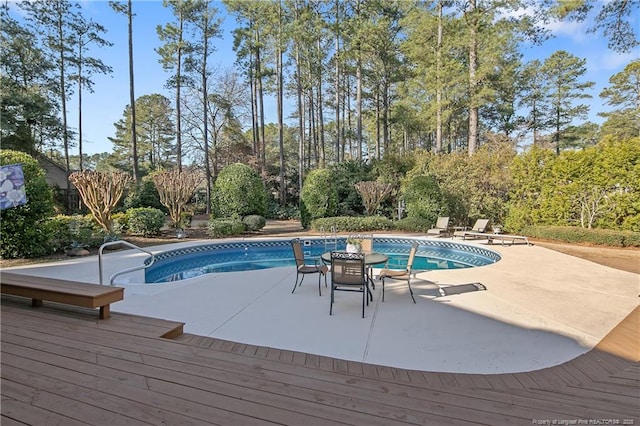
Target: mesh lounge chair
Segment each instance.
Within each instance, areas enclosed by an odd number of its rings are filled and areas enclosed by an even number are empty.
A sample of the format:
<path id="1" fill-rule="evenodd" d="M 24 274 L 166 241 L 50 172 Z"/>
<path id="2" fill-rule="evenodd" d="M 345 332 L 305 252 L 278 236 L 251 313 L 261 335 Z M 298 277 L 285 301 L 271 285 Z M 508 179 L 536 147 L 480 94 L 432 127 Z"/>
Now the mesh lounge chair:
<path id="1" fill-rule="evenodd" d="M 463 239 L 468 236 L 473 236 L 473 234 L 479 234 L 481 235 L 485 233 L 488 228 L 489 224 L 489 219 L 477 219 L 473 226 L 470 230 L 466 229 L 453 232 L 455 237 L 462 237 Z"/>
<path id="2" fill-rule="evenodd" d="M 448 227 L 449 221 L 449 217 L 439 217 L 436 223 L 433 228 L 429 229 L 426 234 L 429 236 L 433 235 L 440 236 L 447 236 L 449 232 Z"/>
<path id="3" fill-rule="evenodd" d="M 382 281 L 382 300 L 384 303 L 385 289 L 385 279 L 402 280 L 407 282 L 412 300 L 416 303 L 412 289 L 410 285 L 413 264 L 414 260 L 419 244 L 416 242 L 413 243 L 409 253 L 409 257 L 405 269 L 391 269 L 385 268 L 380 272 L 379 277 Z"/>
<path id="4" fill-rule="evenodd" d="M 332 310 L 335 291 L 349 291 L 362 293 L 362 318 L 364 318 L 365 302 L 368 306 L 369 300 L 368 295 L 370 291 L 368 287 L 368 278 L 365 271 L 364 253 L 361 252 L 355 253 L 335 251 L 331 253 L 331 290 L 330 315 L 332 315 Z"/>
<path id="5" fill-rule="evenodd" d="M 321 297 L 321 276 L 324 276 L 325 282 L 325 286 L 327 286 L 326 277 L 329 268 L 326 265 L 317 263 L 311 264 L 306 263 L 306 262 L 300 241 L 300 239 L 296 238 L 291 241 L 291 243 L 297 268 L 296 280 L 292 292 L 293 294 L 297 286 L 301 285 L 305 275 L 310 274 L 318 274 L 318 286 L 319 294 Z"/>

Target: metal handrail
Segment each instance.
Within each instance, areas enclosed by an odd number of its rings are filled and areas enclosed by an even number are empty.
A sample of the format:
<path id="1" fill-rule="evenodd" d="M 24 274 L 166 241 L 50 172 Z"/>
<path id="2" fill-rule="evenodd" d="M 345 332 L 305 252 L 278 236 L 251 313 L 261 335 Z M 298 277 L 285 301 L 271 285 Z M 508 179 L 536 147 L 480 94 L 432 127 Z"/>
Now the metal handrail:
<path id="1" fill-rule="evenodd" d="M 109 285 L 113 286 L 116 277 L 127 273 L 147 268 L 153 264 L 155 260 L 154 254 L 136 245 L 124 240 L 118 240 L 105 243 L 100 247 L 98 252 L 99 258 L 99 281 L 100 285 L 103 285 L 103 277 L 102 256 L 104 248 L 109 246 L 116 245 L 124 245 L 148 254 L 151 260 L 148 264 L 144 264 L 140 266 L 131 267 L 115 273 L 110 276 Z"/>
<path id="2" fill-rule="evenodd" d="M 329 247 L 333 245 L 333 250 L 337 250 L 337 232 L 335 226 L 331 226 L 330 236 L 329 234 L 328 236 L 323 226 L 321 229 L 322 237 L 324 241 L 325 251 L 329 251 Z"/>

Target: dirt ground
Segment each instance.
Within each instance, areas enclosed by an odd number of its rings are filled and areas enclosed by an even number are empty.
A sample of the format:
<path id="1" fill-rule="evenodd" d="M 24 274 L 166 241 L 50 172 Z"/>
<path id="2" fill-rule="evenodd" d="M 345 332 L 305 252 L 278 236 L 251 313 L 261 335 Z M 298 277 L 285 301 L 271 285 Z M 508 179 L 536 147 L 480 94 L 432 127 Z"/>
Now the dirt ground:
<path id="1" fill-rule="evenodd" d="M 567 244 L 545 241 L 531 240 L 533 244 L 591 261 L 599 264 L 634 273 L 640 274 L 640 248 L 616 248 L 599 246 Z M 277 221 L 273 220 L 267 222 L 267 226 L 257 233 L 246 235 L 246 237 L 274 236 L 291 237 L 301 235 L 321 235 L 316 232 L 306 231 L 302 228 L 299 222 L 293 221 Z M 181 241 L 176 238 L 174 230 L 163 230 L 161 235 L 150 238 L 126 236 L 126 240 L 141 247 L 175 243 Z M 69 259 L 63 252 L 36 259 L 0 259 L 0 268 L 26 265 L 56 261 Z M 187 238 L 191 240 L 202 239 L 210 239 L 206 233 L 206 221 L 194 221 L 191 228 L 187 229 Z M 98 249 L 92 249 L 91 254 L 96 255 Z"/>

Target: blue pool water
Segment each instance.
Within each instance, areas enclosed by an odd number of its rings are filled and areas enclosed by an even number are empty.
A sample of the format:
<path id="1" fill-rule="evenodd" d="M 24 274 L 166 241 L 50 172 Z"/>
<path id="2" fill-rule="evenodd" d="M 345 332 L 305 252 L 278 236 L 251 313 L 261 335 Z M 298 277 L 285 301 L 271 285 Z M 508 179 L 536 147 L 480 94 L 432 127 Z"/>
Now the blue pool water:
<path id="1" fill-rule="evenodd" d="M 145 270 L 145 282 L 150 283 L 170 282 L 212 273 L 233 272 L 271 268 L 295 266 L 290 240 L 270 240 L 266 241 L 251 241 L 216 243 L 195 246 L 164 252 L 157 255 L 154 264 Z M 414 238 L 374 238 L 374 251 L 388 254 L 390 264 L 405 265 L 411 244 L 416 241 L 420 243 L 414 264 L 414 270 L 454 269 L 481 266 L 497 262 L 501 258 L 496 252 L 483 248 L 448 241 Z M 315 258 L 319 260 L 321 254 L 335 248 L 319 238 L 313 239 L 302 239 L 306 259 L 310 261 Z M 344 238 L 337 240 L 337 250 L 343 250 L 345 246 Z"/>

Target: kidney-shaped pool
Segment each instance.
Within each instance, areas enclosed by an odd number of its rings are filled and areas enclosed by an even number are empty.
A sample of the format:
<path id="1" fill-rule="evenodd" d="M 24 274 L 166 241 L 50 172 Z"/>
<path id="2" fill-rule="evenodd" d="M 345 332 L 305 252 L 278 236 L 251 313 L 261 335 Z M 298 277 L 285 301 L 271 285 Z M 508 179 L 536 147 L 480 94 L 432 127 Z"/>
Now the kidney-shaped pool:
<path id="1" fill-rule="evenodd" d="M 145 270 L 145 283 L 160 283 L 176 281 L 211 273 L 232 272 L 281 267 L 296 266 L 290 240 L 269 240 L 225 242 L 197 245 L 156 254 L 154 263 Z M 472 245 L 456 243 L 450 240 L 440 240 L 420 238 L 374 237 L 374 251 L 388 254 L 391 264 L 401 265 L 406 260 L 412 243 L 417 241 L 419 245 L 413 267 L 414 271 L 444 269 L 453 269 L 483 266 L 500 261 L 500 255 L 494 251 Z M 339 238 L 330 244 L 324 238 L 301 238 L 306 258 L 310 261 L 320 258 L 322 253 L 332 250 L 344 250 L 346 243 L 345 238 Z"/>

